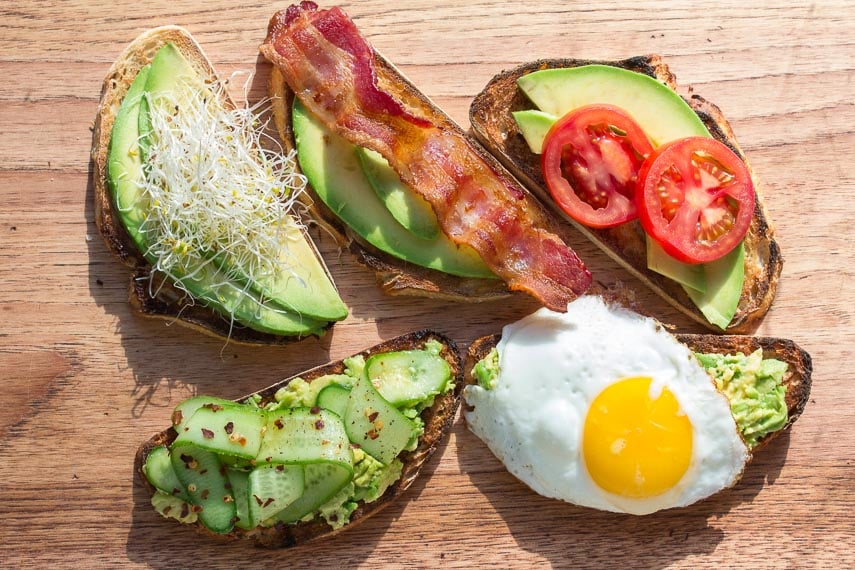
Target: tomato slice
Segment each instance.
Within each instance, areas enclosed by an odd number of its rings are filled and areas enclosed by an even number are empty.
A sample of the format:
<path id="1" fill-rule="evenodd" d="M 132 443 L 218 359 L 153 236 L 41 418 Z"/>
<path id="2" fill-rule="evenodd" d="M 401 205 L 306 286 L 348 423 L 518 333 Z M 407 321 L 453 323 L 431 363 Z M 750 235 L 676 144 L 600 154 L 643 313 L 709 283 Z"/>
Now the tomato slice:
<path id="1" fill-rule="evenodd" d="M 741 242 L 748 230 L 755 206 L 755 193 L 750 174 L 744 162 L 726 146 L 712 138 L 700 137 L 687 137 L 661 146 L 645 161 L 639 174 L 637 201 L 640 221 L 645 230 L 670 256 L 687 263 L 706 263 L 724 256 Z"/>
<path id="2" fill-rule="evenodd" d="M 635 197 L 639 171 L 645 159 L 654 150 L 651 143 L 639 125 L 624 110 L 608 105 L 589 105 L 571 111 L 553 124 L 544 141 L 542 165 L 545 181 L 552 196 L 563 210 L 575 220 L 587 226 L 598 228 L 611 227 L 636 218 L 637 212 Z"/>

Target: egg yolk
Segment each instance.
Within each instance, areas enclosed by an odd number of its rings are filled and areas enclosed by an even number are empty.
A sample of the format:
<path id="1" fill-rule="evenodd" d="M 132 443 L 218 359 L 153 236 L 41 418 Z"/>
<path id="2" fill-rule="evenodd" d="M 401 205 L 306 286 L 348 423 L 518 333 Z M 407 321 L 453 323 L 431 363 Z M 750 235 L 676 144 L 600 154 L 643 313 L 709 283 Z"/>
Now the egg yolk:
<path id="1" fill-rule="evenodd" d="M 626 498 L 644 498 L 659 495 L 676 485 L 688 469 L 692 453 L 692 426 L 687 416 L 682 412 L 674 394 L 666 387 L 653 399 L 650 392 L 652 379 L 648 377 L 635 377 L 623 379 L 605 388 L 592 402 L 586 417 L 583 434 L 583 455 L 588 472 L 597 485 L 609 492 Z"/>

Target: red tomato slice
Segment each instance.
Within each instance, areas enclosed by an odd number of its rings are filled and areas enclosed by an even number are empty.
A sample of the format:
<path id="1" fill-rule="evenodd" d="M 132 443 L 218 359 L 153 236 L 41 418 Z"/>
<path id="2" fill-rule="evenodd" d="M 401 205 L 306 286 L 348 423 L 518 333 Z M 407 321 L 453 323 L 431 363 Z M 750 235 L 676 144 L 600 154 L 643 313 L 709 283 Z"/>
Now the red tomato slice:
<path id="1" fill-rule="evenodd" d="M 611 227 L 636 218 L 637 212 L 635 197 L 639 170 L 645 159 L 653 150 L 652 145 L 640 126 L 624 110 L 608 105 L 589 105 L 571 111 L 553 125 L 545 138 L 542 157 L 542 168 L 548 189 L 560 207 L 575 220 L 587 226 L 598 228 Z"/>
<path id="2" fill-rule="evenodd" d="M 748 230 L 755 206 L 755 194 L 753 184 L 745 163 L 728 147 L 712 138 L 690 137 L 668 143 L 658 148 L 645 162 L 640 172 L 637 199 L 640 221 L 646 232 L 657 241 L 668 254 L 685 263 L 704 263 L 720 258 L 732 250 L 741 242 Z"/>

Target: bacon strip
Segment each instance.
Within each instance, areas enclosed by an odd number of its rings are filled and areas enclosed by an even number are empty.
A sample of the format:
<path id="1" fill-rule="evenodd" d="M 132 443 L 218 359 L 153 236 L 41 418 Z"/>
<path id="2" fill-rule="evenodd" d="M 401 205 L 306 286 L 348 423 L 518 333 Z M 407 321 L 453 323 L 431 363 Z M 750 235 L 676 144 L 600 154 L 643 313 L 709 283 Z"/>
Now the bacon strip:
<path id="1" fill-rule="evenodd" d="M 351 143 L 375 150 L 385 157 L 402 181 L 424 197 L 433 207 L 441 228 L 455 243 L 471 245 L 493 271 L 507 282 L 510 289 L 528 292 L 550 309 L 565 312 L 567 303 L 588 289 L 592 276 L 572 250 L 558 236 L 538 225 L 542 221 L 538 210 L 509 176 L 492 168 L 448 119 L 421 99 L 403 95 L 399 98 L 379 87 L 373 49 L 340 7 L 319 11 L 314 3 L 306 1 L 277 13 L 270 21 L 267 38 L 260 49 L 266 58 L 279 67 L 291 90 L 316 117 Z"/>

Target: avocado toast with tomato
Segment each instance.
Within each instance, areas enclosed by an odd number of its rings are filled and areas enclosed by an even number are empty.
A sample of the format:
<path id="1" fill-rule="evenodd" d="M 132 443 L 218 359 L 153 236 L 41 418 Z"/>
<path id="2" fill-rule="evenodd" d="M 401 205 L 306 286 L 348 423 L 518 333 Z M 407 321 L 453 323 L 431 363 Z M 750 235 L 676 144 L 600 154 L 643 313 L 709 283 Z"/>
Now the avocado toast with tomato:
<path id="1" fill-rule="evenodd" d="M 378 512 L 412 485 L 421 468 L 441 444 L 454 419 L 463 388 L 462 359 L 453 341 L 433 331 L 420 331 L 394 338 L 350 357 L 308 370 L 236 401 L 197 395 L 179 404 L 172 415 L 172 426 L 149 439 L 136 453 L 135 470 L 152 496 L 152 504 L 161 515 L 194 527 L 203 533 L 230 539 L 249 539 L 268 547 L 288 547 L 335 534 Z"/>
<path id="2" fill-rule="evenodd" d="M 738 334 L 754 330 L 773 302 L 783 262 L 771 223 L 758 193 L 756 180 L 722 112 L 713 104 L 696 94 L 685 100 L 676 93 L 676 79 L 659 56 L 643 56 L 615 62 L 566 59 L 538 60 L 499 74 L 475 97 L 469 111 L 473 135 L 537 196 L 563 218 L 576 226 L 586 237 L 680 311 L 711 329 Z M 622 147 L 617 160 L 605 163 L 611 183 L 596 188 L 616 199 L 597 203 L 573 177 L 581 161 L 564 153 L 558 135 L 548 168 L 544 146 L 556 121 L 572 122 L 571 112 L 590 110 L 605 103 L 625 112 L 649 140 L 648 157 L 668 159 L 667 149 L 678 147 L 677 140 L 713 138 L 718 146 L 710 154 L 694 148 L 694 156 L 708 157 L 688 168 L 687 180 L 695 176 L 711 187 L 729 185 L 730 169 L 740 169 L 742 181 L 756 190 L 749 201 L 724 197 L 726 224 L 722 235 L 742 223 L 744 236 L 719 249 L 731 247 L 712 262 L 701 265 L 689 255 L 687 263 L 664 250 L 673 243 L 692 241 L 672 234 L 667 221 L 658 225 L 667 229 L 652 240 L 643 223 L 645 214 L 633 192 L 644 183 L 636 178 L 647 157 L 628 142 L 634 139 L 628 127 L 614 127 L 613 113 L 600 122 L 611 125 L 607 143 L 611 148 Z M 677 176 L 669 176 L 673 162 L 659 170 L 659 178 L 651 183 L 648 213 L 668 210 L 656 198 L 673 190 L 685 196 L 692 188 Z M 599 161 L 608 152 L 594 144 L 587 144 Z M 641 221 L 614 206 L 628 203 Z M 722 216 L 714 211 L 710 219 L 721 220 Z M 716 234 L 715 223 L 704 229 Z M 578 131 L 589 133 L 590 122 Z M 620 179 L 627 185 L 617 189 Z M 584 220 L 585 212 L 595 219 Z"/>

